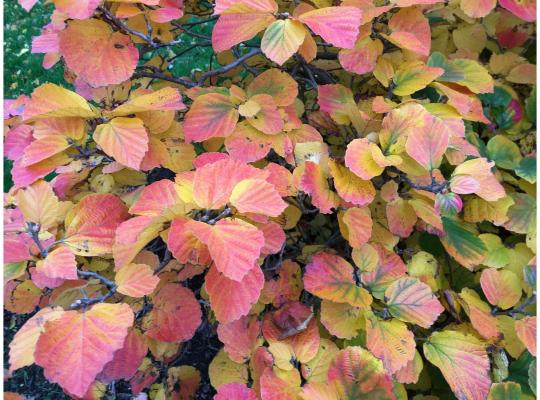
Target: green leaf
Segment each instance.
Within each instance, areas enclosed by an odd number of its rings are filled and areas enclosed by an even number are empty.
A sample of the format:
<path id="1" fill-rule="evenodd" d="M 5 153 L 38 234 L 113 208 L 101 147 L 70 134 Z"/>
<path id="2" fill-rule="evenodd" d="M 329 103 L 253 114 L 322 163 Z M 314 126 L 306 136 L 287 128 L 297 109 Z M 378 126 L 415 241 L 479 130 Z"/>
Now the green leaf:
<path id="1" fill-rule="evenodd" d="M 534 359 L 529 366 L 528 373 L 528 380 L 529 386 L 532 391 L 536 396 L 536 374 L 537 376 L 536 369 L 536 359 Z"/>
<path id="2" fill-rule="evenodd" d="M 442 219 L 445 236 L 440 239 L 448 253 L 462 265 L 469 268 L 479 264 L 483 259 L 487 251 L 486 246 L 480 238 L 472 225 L 463 222 L 458 219 L 443 216 Z"/>
<path id="3" fill-rule="evenodd" d="M 490 160 L 491 159 L 495 162 L 498 167 L 506 169 L 514 169 L 521 162 L 522 158 L 519 148 L 516 144 L 503 135 L 497 135 L 490 139 L 487 145 L 487 149 Z"/>
<path id="4" fill-rule="evenodd" d="M 530 122 L 536 123 L 536 86 L 534 86 L 530 95 L 529 98 L 526 99 L 525 104 L 525 109 L 526 115 Z"/>
<path id="5" fill-rule="evenodd" d="M 491 387 L 490 392 L 488 396 L 488 400 L 520 400 L 522 397 L 522 391 L 520 385 L 514 382 L 506 382 L 504 383 L 496 383 Z"/>
<path id="6" fill-rule="evenodd" d="M 482 102 L 484 106 L 488 106 L 500 108 L 504 109 L 508 106 L 512 99 L 511 94 L 501 87 L 496 86 L 493 93 L 481 94 L 480 93 L 479 97 Z"/>
<path id="7" fill-rule="evenodd" d="M 464 79 L 465 77 L 462 71 L 451 64 L 442 53 L 438 52 L 432 53 L 427 62 L 427 65 L 433 67 L 439 67 L 444 69 L 445 73 L 438 78 L 437 81 L 454 82 L 458 82 Z"/>
<path id="8" fill-rule="evenodd" d="M 508 380 L 519 383 L 524 393 L 530 395 L 534 395 L 529 386 L 529 368 L 534 359 L 534 358 L 529 352 L 525 351 L 519 358 L 510 364 L 509 369 L 509 375 Z"/>
<path id="9" fill-rule="evenodd" d="M 536 183 L 536 157 L 524 157 L 514 169 L 517 175 L 530 183 Z"/>

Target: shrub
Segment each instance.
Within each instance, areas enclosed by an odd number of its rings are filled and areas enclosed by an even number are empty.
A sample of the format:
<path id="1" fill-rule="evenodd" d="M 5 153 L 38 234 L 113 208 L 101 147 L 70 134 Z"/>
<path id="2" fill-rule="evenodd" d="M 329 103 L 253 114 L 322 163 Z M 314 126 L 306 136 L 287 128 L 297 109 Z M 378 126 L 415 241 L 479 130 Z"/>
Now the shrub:
<path id="1" fill-rule="evenodd" d="M 72 398 L 136 398 L 169 399 L 313 400 L 427 398 L 490 399 L 532 398 L 535 392 L 536 277 L 535 26 L 536 3 L 532 1 L 409 1 L 375 2 L 364 0 L 325 1 L 219 0 L 215 2 L 170 0 L 56 0 L 50 22 L 32 42 L 32 53 L 44 53 L 43 68 L 63 65 L 72 90 L 49 82 L 5 104 L 5 154 L 13 163 L 13 186 L 4 197 L 5 309 L 27 317 L 9 345 L 9 373 L 36 364 Z M 36 0 L 18 0 L 25 9 L 32 9 Z"/>

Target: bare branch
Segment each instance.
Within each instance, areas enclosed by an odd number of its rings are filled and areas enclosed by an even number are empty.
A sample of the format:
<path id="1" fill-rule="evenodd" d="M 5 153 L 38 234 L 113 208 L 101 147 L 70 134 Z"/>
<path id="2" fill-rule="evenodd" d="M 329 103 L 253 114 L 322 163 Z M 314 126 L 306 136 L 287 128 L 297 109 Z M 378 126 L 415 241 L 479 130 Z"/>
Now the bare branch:
<path id="1" fill-rule="evenodd" d="M 209 71 L 208 71 L 201 76 L 197 84 L 198 86 L 202 86 L 204 84 L 205 80 L 213 76 L 219 75 L 227 72 L 231 70 L 240 65 L 250 58 L 262 53 L 261 48 L 257 48 L 252 50 L 246 54 L 232 62 L 222 67 Z"/>

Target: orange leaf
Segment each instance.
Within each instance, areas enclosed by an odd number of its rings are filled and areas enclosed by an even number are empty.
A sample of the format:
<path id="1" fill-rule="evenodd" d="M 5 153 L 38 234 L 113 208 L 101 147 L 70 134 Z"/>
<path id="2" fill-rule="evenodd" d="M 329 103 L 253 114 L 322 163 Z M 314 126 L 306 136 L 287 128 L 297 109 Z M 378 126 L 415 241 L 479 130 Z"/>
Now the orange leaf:
<path id="1" fill-rule="evenodd" d="M 139 54 L 130 37 L 119 32 L 113 32 L 107 23 L 97 19 L 72 20 L 66 29 L 59 33 L 60 51 L 68 67 L 91 86 L 97 87 L 121 83 L 130 78 L 134 71 L 139 58 Z"/>
<path id="2" fill-rule="evenodd" d="M 31 222 L 39 225 L 44 231 L 57 225 L 58 214 L 59 210 L 59 203 L 58 199 L 49 183 L 44 181 L 39 181 L 23 189 L 19 190 L 16 195 L 18 206 L 23 215 L 25 222 Z"/>
<path id="3" fill-rule="evenodd" d="M 483 291 L 488 301 L 493 305 L 505 310 L 516 305 L 521 298 L 522 294 L 521 282 L 517 275 L 513 272 L 508 270 L 498 270 L 494 268 L 488 268 L 482 271 L 480 282 Z"/>
<path id="4" fill-rule="evenodd" d="M 338 57 L 340 63 L 346 71 L 353 72 L 357 74 L 364 74 L 374 71 L 378 57 L 383 54 L 383 43 L 378 39 L 372 40 L 370 37 L 371 30 L 369 25 L 364 25 L 361 29 L 354 48 L 350 49 L 344 49 L 339 52 Z"/>
<path id="5" fill-rule="evenodd" d="M 45 322 L 59 318 L 65 312 L 59 307 L 47 307 L 42 309 L 25 322 L 25 323 L 16 333 L 9 345 L 9 371 L 12 372 L 23 367 L 32 365 L 34 362 L 34 353 L 38 339 L 44 330 Z"/>
<path id="6" fill-rule="evenodd" d="M 372 314 L 366 321 L 366 346 L 377 358 L 381 359 L 386 370 L 392 374 L 404 367 L 414 358 L 416 346 L 413 333 L 409 331 L 406 324 L 396 319 L 386 320 L 381 320 Z"/>
<path id="7" fill-rule="evenodd" d="M 208 249 L 218 271 L 224 274 L 225 277 L 237 281 L 241 281 L 248 272 L 254 268 L 258 268 L 256 262 L 260 255 L 264 244 L 264 237 L 261 231 L 254 226 L 240 219 L 223 219 L 218 221 L 215 225 L 211 225 L 194 221 L 190 224 L 190 229 L 197 238 L 208 246 Z"/>
<path id="8" fill-rule="evenodd" d="M 116 230 L 114 240 L 114 244 L 112 250 L 115 262 L 115 269 L 117 270 L 132 261 L 135 257 L 144 247 L 148 243 L 153 239 L 157 237 L 164 227 L 165 219 L 148 216 L 137 216 L 121 223 Z"/>
<path id="9" fill-rule="evenodd" d="M 116 273 L 115 280 L 118 286 L 116 291 L 131 297 L 142 297 L 151 294 L 159 283 L 159 278 L 155 276 L 152 268 L 145 264 L 138 264 L 132 263 L 123 267 Z"/>
<path id="10" fill-rule="evenodd" d="M 250 98 L 249 102 L 256 104 L 259 110 L 252 116 L 250 115 L 245 115 L 247 122 L 260 131 L 269 135 L 274 135 L 280 133 L 283 129 L 284 123 L 282 118 L 273 99 L 273 97 L 267 94 L 258 94 Z"/>
<path id="11" fill-rule="evenodd" d="M 138 118 L 117 117 L 105 124 L 101 124 L 97 126 L 93 136 L 96 143 L 103 149 L 105 153 L 115 158 L 116 161 L 135 170 L 139 170 L 142 161 L 148 149 L 148 135 L 142 120 Z"/>
<path id="12" fill-rule="evenodd" d="M 457 397 L 468 400 L 485 400 L 491 385 L 489 373 L 490 369 L 490 363 L 484 344 L 474 336 L 455 331 L 439 331 L 432 334 L 423 346 L 425 358 L 440 369 L 443 375 Z"/>
<path id="13" fill-rule="evenodd" d="M 497 2 L 496 0 L 469 0 L 467 1 L 460 1 L 460 7 L 466 15 L 472 18 L 480 18 L 484 17 L 490 13 L 496 6 Z"/>
<path id="14" fill-rule="evenodd" d="M 386 399 L 395 399 L 393 388 L 392 380 L 385 370 L 381 361 L 372 355 L 369 351 L 357 346 L 349 346 L 339 352 L 333 360 L 328 371 L 328 383 L 335 388 L 338 394 L 337 398 L 342 399 L 369 399 L 373 398 Z"/>
<path id="15" fill-rule="evenodd" d="M 109 383 L 115 380 L 126 379 L 130 379 L 137 371 L 148 351 L 148 346 L 146 342 L 146 338 L 137 329 L 131 329 L 126 338 L 123 347 L 114 353 L 113 359 L 105 365 L 102 372 L 98 376 L 98 380 L 105 383 Z"/>
<path id="16" fill-rule="evenodd" d="M 468 288 L 463 288 L 459 295 L 459 300 L 470 320 L 472 325 L 480 335 L 487 339 L 496 338 L 500 336 L 500 332 L 497 319 L 492 315 L 490 306 L 480 299 L 479 295 L 473 290 Z"/>
<path id="17" fill-rule="evenodd" d="M 119 198 L 111 194 L 90 194 L 85 197 L 74 207 L 71 210 L 65 219 L 66 235 L 64 243 L 69 246 L 76 255 L 89 256 L 101 256 L 112 253 L 112 246 L 116 229 L 122 222 L 128 218 L 127 208 Z"/>
<path id="18" fill-rule="evenodd" d="M 366 307 L 371 304 L 372 299 L 368 292 L 355 284 L 353 267 L 344 259 L 329 253 L 322 252 L 313 256 L 311 262 L 306 266 L 306 270 L 304 276 L 304 284 L 305 290 L 323 299 L 333 301 L 339 303 L 348 303 L 351 305 L 359 307 Z"/>
<path id="19" fill-rule="evenodd" d="M 178 215 L 184 215 L 186 211 L 183 203 L 179 196 L 175 183 L 167 179 L 162 179 L 147 186 L 143 189 L 138 198 L 132 205 L 129 210 L 131 214 L 156 217 L 161 216 L 165 218 L 170 219 Z"/>
<path id="20" fill-rule="evenodd" d="M 278 6 L 274 0 L 215 0 L 214 13 L 217 15 L 222 13 L 228 9 L 236 4 L 243 4 L 252 8 L 259 11 L 265 11 L 270 13 L 274 13 L 278 11 Z"/>
<path id="21" fill-rule="evenodd" d="M 261 49 L 268 58 L 279 65 L 283 65 L 293 54 L 297 52 L 305 37 L 308 33 L 304 26 L 300 23 L 291 19 L 280 19 L 271 23 L 266 30 L 261 41 Z"/>
<path id="22" fill-rule="evenodd" d="M 388 229 L 394 234 L 401 237 L 406 238 L 412 234 L 417 218 L 414 208 L 410 205 L 408 201 L 398 197 L 397 199 L 386 204 L 386 214 L 388 222 Z"/>
<path id="23" fill-rule="evenodd" d="M 405 322 L 417 324 L 424 328 L 429 328 L 444 310 L 444 309 L 431 290 L 429 286 L 415 278 L 404 277 L 395 281 L 386 289 L 385 294 L 386 303 L 391 314 L 395 317 Z"/>
<path id="24" fill-rule="evenodd" d="M 210 268 L 205 279 L 205 288 L 208 293 L 213 310 L 219 322 L 225 323 L 234 321 L 248 314 L 253 304 L 258 301 L 264 282 L 264 276 L 260 267 L 255 266 L 247 272 L 241 281 L 229 279 L 219 272 L 215 266 Z"/>
<path id="25" fill-rule="evenodd" d="M 47 83 L 40 86 L 33 91 L 31 99 L 25 106 L 23 116 L 23 120 L 57 117 L 73 117 L 92 118 L 98 116 L 98 112 L 93 109 L 86 101 L 83 97 L 73 92 L 51 83 Z"/>
<path id="26" fill-rule="evenodd" d="M 147 328 L 146 335 L 154 339 L 165 342 L 181 342 L 186 341 L 192 338 L 201 323 L 202 314 L 200 306 L 193 292 L 179 284 L 171 283 L 162 287 L 153 298 L 153 310 L 148 314 L 143 323 Z"/>
<path id="27" fill-rule="evenodd" d="M 272 96 L 276 105 L 280 107 L 285 107 L 291 105 L 294 101 L 298 94 L 298 84 L 290 75 L 276 68 L 272 68 L 266 70 L 255 78 L 247 87 L 247 95 L 250 97 L 260 94 L 267 94 Z"/>
<path id="28" fill-rule="evenodd" d="M 77 311 L 65 311 L 60 318 L 48 321 L 45 326 L 45 330 L 38 340 L 35 353 L 36 363 L 44 368 L 45 377 L 52 382 L 58 383 L 65 390 L 76 396 L 81 397 L 85 394 L 97 375 L 109 361 L 113 359 L 114 352 L 122 347 L 127 334 L 134 321 L 134 316 L 130 307 L 126 304 L 102 304 L 95 305 L 88 311 L 81 313 Z"/>
<path id="29" fill-rule="evenodd" d="M 381 245 L 377 243 L 372 245 L 378 253 L 379 261 L 376 268 L 372 271 L 366 272 L 362 272 L 361 276 L 361 280 L 363 284 L 369 287 L 374 297 L 381 299 L 384 297 L 384 292 L 389 285 L 396 280 L 406 275 L 407 271 L 407 267 L 399 256 L 395 253 L 386 249 Z"/>
<path id="30" fill-rule="evenodd" d="M 55 4 L 56 8 L 59 12 L 67 14 L 70 18 L 75 19 L 83 19 L 90 18 L 99 4 L 99 0 L 81 0 L 77 1 L 61 0 L 55 0 Z"/>
<path id="31" fill-rule="evenodd" d="M 407 153 L 416 161 L 426 169 L 430 171 L 439 166 L 443 156 L 448 147 L 451 132 L 447 125 L 440 119 L 429 114 L 425 114 L 422 128 L 411 130 L 407 138 L 406 147 Z"/>
<path id="32" fill-rule="evenodd" d="M 242 213 L 254 213 L 266 215 L 273 217 L 279 216 L 288 205 L 283 201 L 273 185 L 262 179 L 246 179 L 239 182 L 234 188 L 230 197 L 230 203 Z"/>
<path id="33" fill-rule="evenodd" d="M 167 244 L 169 249 L 173 255 L 180 263 L 185 264 L 190 263 L 202 265 L 206 265 L 211 261 L 207 247 L 190 231 L 191 219 L 179 217 L 173 220 L 167 238 Z"/>
<path id="34" fill-rule="evenodd" d="M 164 88 L 148 93 L 143 92 L 142 94 L 132 97 L 126 102 L 112 110 L 109 114 L 112 116 L 127 116 L 131 114 L 152 111 L 171 111 L 182 110 L 186 108 L 182 101 L 182 97 L 178 89 L 171 87 L 164 87 Z"/>
<path id="35" fill-rule="evenodd" d="M 226 137 L 232 133 L 238 121 L 239 115 L 238 111 L 234 106 L 228 96 L 220 93 L 208 93 L 197 97 L 186 114 L 184 124 L 185 136 L 186 142 L 200 142 L 213 137 Z"/>
<path id="36" fill-rule="evenodd" d="M 244 317 L 228 323 L 222 323 L 218 325 L 217 331 L 219 339 L 224 345 L 224 349 L 232 360 L 238 363 L 244 363 L 250 358 L 253 351 L 262 344 L 261 329 L 261 322 L 254 318 Z"/>
<path id="37" fill-rule="evenodd" d="M 528 350 L 532 355 L 536 357 L 536 340 L 537 320 L 536 316 L 532 317 L 526 317 L 522 319 L 516 321 L 515 326 L 516 332 L 518 337 L 526 346 Z"/>
<path id="38" fill-rule="evenodd" d="M 319 208 L 320 212 L 324 214 L 331 214 L 333 209 L 337 208 L 339 204 L 339 198 L 336 193 L 331 190 L 325 175 L 320 165 L 311 161 L 306 161 L 304 164 L 304 172 L 303 172 L 299 187 L 305 192 L 309 194 L 312 198 L 313 205 Z"/>
<path id="39" fill-rule="evenodd" d="M 36 140 L 30 143 L 24 150 L 24 154 L 21 163 L 25 166 L 33 165 L 57 154 L 69 148 L 71 140 L 77 140 L 81 139 L 86 129 L 83 119 L 76 117 L 63 117 L 61 118 L 49 118 L 39 119 L 35 122 L 33 135 Z"/>
<path id="40" fill-rule="evenodd" d="M 329 166 L 330 172 L 333 178 L 336 190 L 341 198 L 347 202 L 360 206 L 365 206 L 371 203 L 375 196 L 375 189 L 371 181 L 361 179 L 344 166 L 330 159 Z"/>
<path id="41" fill-rule="evenodd" d="M 401 9 L 398 13 L 394 14 L 387 25 L 393 33 L 389 35 L 382 34 L 382 36 L 396 45 L 404 49 L 409 50 L 424 56 L 428 56 L 430 51 L 431 43 L 431 30 L 427 19 L 419 8 L 413 7 Z"/>
<path id="42" fill-rule="evenodd" d="M 58 278 L 72 280 L 77 279 L 77 265 L 75 256 L 67 246 L 59 246 L 50 252 L 44 260 L 39 260 L 36 265 L 36 268 L 38 272 L 42 273 L 49 278 Z"/>
<path id="43" fill-rule="evenodd" d="M 215 52 L 221 52 L 229 49 L 235 45 L 247 40 L 251 39 L 261 31 L 271 24 L 275 19 L 271 12 L 258 10 L 247 5 L 241 4 L 236 4 L 221 13 L 220 17 L 214 27 L 212 34 L 212 45 Z"/>
<path id="44" fill-rule="evenodd" d="M 371 235 L 373 222 L 372 223 L 371 214 L 369 208 L 362 208 L 354 207 L 346 210 L 342 220 L 346 227 L 347 233 L 345 236 L 352 248 L 360 248 L 370 239 Z"/>

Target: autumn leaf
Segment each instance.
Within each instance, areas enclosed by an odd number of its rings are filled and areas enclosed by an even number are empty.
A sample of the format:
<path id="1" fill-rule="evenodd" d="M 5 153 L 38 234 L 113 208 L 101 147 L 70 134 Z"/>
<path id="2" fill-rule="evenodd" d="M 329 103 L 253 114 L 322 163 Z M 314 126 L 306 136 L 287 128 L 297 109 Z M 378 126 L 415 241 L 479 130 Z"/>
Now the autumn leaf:
<path id="1" fill-rule="evenodd" d="M 161 288 L 156 294 L 153 299 L 153 308 L 145 320 L 146 331 L 146 335 L 157 340 L 165 342 L 179 342 L 186 341 L 192 338 L 201 323 L 202 312 L 199 304 L 192 291 L 179 284 L 169 283 Z"/>
<path id="2" fill-rule="evenodd" d="M 354 269 L 347 261 L 340 257 L 327 253 L 319 253 L 314 256 L 311 261 L 306 267 L 306 271 L 304 277 L 304 284 L 305 290 L 323 299 L 330 300 L 339 303 L 347 303 L 354 306 L 361 307 L 368 307 L 371 303 L 372 299 L 368 292 L 363 288 L 356 285 L 354 277 Z"/>
<path id="3" fill-rule="evenodd" d="M 208 293 L 212 307 L 217 319 L 223 323 L 232 322 L 248 314 L 253 304 L 255 304 L 259 298 L 264 282 L 264 275 L 259 267 L 255 266 L 248 271 L 240 281 L 233 280 L 228 278 L 219 272 L 217 268 L 213 265 L 210 269 L 205 279 L 205 286 Z"/>
<path id="4" fill-rule="evenodd" d="M 133 297 L 142 297 L 151 294 L 154 290 L 159 282 L 159 278 L 153 274 L 154 272 L 151 267 L 145 264 L 138 264 L 132 263 L 123 267 L 116 273 L 115 280 L 118 286 L 117 289 L 120 293 Z"/>
<path id="5" fill-rule="evenodd" d="M 218 271 L 228 278 L 237 281 L 241 281 L 246 274 L 253 268 L 257 268 L 256 261 L 259 257 L 264 243 L 264 236 L 256 227 L 239 219 L 224 219 L 217 222 L 214 226 L 198 222 L 195 222 L 190 225 L 190 229 L 199 240 L 208 246 L 208 249 Z"/>
<path id="6" fill-rule="evenodd" d="M 394 399 L 395 397 L 392 391 L 392 382 L 390 377 L 385 371 L 381 361 L 372 355 L 369 351 L 358 346 L 350 346 L 340 351 L 336 356 L 329 367 L 328 374 L 328 383 L 333 386 L 338 398 L 349 398 L 370 399 L 372 395 L 382 399 Z"/>
<path id="7" fill-rule="evenodd" d="M 187 142 L 199 141 L 203 141 L 213 137 L 225 137 L 231 134 L 235 127 L 239 117 L 238 111 L 231 102 L 228 96 L 218 93 L 208 93 L 197 97 L 186 115 L 184 126 L 186 138 Z"/>
<path id="8" fill-rule="evenodd" d="M 133 169 L 138 170 L 145 154 L 148 150 L 148 135 L 142 121 L 137 118 L 132 118 L 118 117 L 105 124 L 98 125 L 94 134 L 94 138 L 97 144 L 109 155 L 115 158 L 115 160 Z"/>
<path id="9" fill-rule="evenodd" d="M 63 313 L 62 309 L 58 307 L 47 307 L 42 309 L 29 319 L 25 323 L 17 332 L 9 345 L 9 370 L 12 372 L 20 368 L 31 365 L 35 362 L 34 353 L 39 338 L 45 329 L 45 325 L 47 321 L 57 319 L 61 317 Z"/>
<path id="10" fill-rule="evenodd" d="M 70 22 L 67 28 L 59 33 L 59 40 L 60 52 L 64 59 L 67 66 L 93 87 L 98 87 L 113 84 L 118 84 L 130 78 L 134 71 L 139 57 L 138 51 L 128 36 L 118 32 L 113 32 L 105 22 L 95 19 L 84 19 Z"/>
<path id="11" fill-rule="evenodd" d="M 35 354 L 35 360 L 37 364 L 44 368 L 44 375 L 51 381 L 57 383 L 70 393 L 80 397 L 84 395 L 98 374 L 108 362 L 112 360 L 114 352 L 122 347 L 129 328 L 133 324 L 134 316 L 132 311 L 127 304 L 97 304 L 87 311 L 81 313 L 77 311 L 66 311 L 58 318 L 48 320 L 45 325 L 45 330 L 38 339 Z"/>
<path id="12" fill-rule="evenodd" d="M 430 327 L 444 310 L 444 309 L 431 290 L 429 286 L 416 279 L 404 277 L 395 281 L 386 289 L 385 294 L 386 303 L 391 314 L 395 317 L 405 322 L 414 323 L 426 328 Z"/>
<path id="13" fill-rule="evenodd" d="M 425 356 L 427 360 L 439 368 L 448 383 L 457 397 L 470 400 L 485 399 L 489 391 L 491 384 L 491 380 L 489 374 L 489 359 L 484 344 L 473 336 L 454 331 L 443 331 L 433 333 L 428 340 L 423 346 Z"/>
<path id="14" fill-rule="evenodd" d="M 66 217 L 65 223 L 66 229 L 66 235 L 64 242 L 75 254 L 79 255 L 88 256 L 108 254 L 112 253 L 112 246 L 116 229 L 128 216 L 127 209 L 123 202 L 117 197 L 111 194 L 90 194 L 82 199 L 70 212 Z"/>

